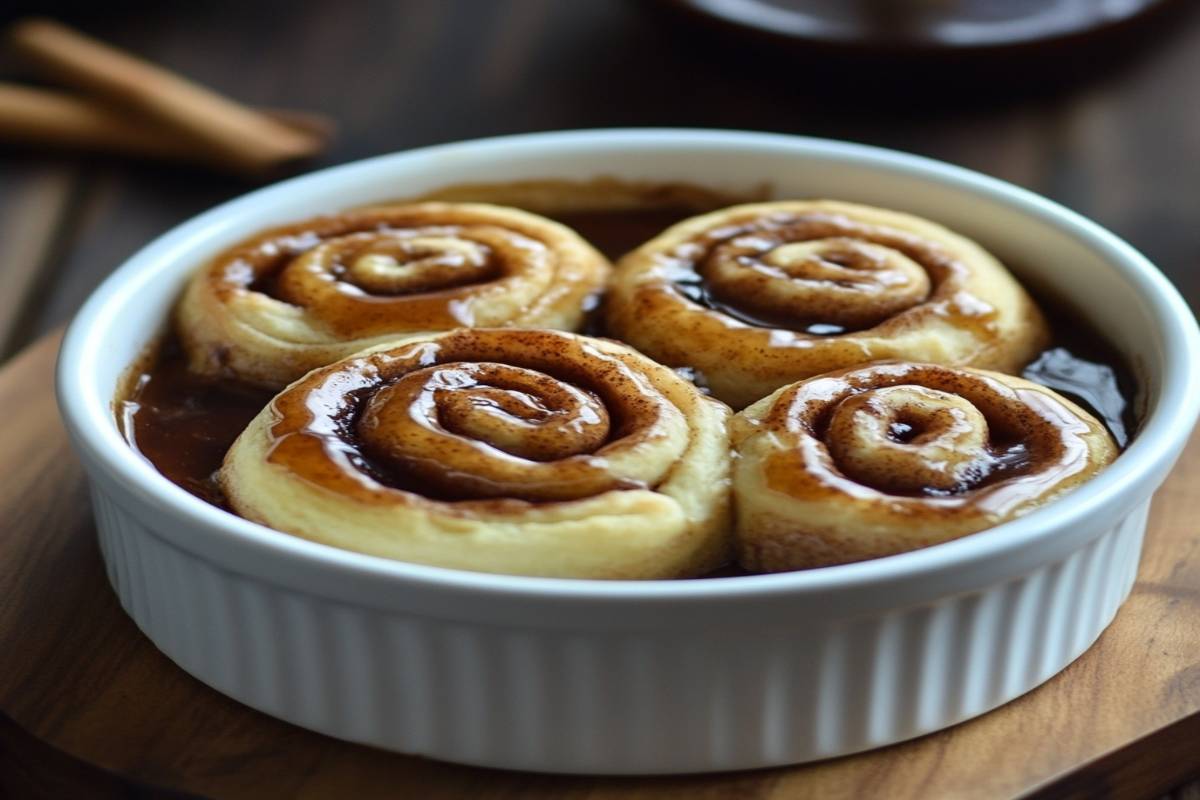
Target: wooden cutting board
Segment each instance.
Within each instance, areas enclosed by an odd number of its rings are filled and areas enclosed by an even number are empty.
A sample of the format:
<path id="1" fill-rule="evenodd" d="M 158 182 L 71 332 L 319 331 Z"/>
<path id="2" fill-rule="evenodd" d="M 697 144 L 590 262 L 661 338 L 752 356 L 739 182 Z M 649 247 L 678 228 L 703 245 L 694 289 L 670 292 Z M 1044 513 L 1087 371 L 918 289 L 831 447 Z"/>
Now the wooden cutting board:
<path id="1" fill-rule="evenodd" d="M 1155 501 L 1138 582 L 1114 624 L 1085 655 L 1046 685 L 994 712 L 941 733 L 869 753 L 805 766 L 731 774 L 666 778 L 604 778 L 545 776 L 470 768 L 396 755 L 314 734 L 243 707 L 194 680 L 159 653 L 122 612 L 104 577 L 80 466 L 69 449 L 54 404 L 51 375 L 58 338 L 41 340 L 0 371 L 0 739 L 0 796 L 68 797 L 193 796 L 229 798 L 453 797 L 492 798 L 738 798 L 1151 797 L 1200 773 L 1200 444 L 1197 434 Z"/>

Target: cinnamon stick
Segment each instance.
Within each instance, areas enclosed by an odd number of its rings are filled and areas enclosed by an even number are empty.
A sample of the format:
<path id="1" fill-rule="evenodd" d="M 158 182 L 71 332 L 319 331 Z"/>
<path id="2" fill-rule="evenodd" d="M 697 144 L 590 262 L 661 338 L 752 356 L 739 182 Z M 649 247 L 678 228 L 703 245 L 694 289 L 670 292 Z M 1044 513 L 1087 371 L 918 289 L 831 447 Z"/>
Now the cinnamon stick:
<path id="1" fill-rule="evenodd" d="M 260 175 L 287 163 L 312 157 L 322 149 L 325 140 L 318 135 L 288 126 L 170 72 L 49 20 L 31 19 L 14 24 L 9 35 L 18 53 L 58 82 L 88 91 L 118 107 L 143 115 L 210 160 L 238 171 Z M 139 145 L 146 143 L 144 137 L 135 139 Z M 111 118 L 104 121 L 110 129 Z"/>
<path id="2" fill-rule="evenodd" d="M 196 163 L 218 168 L 232 168 L 228 162 L 213 162 L 205 152 L 198 152 L 192 142 L 151 120 L 123 113 L 93 99 L 57 91 L 0 83 L 0 142 L 11 142 L 42 148 L 104 152 L 154 159 Z M 331 123 L 321 115 L 291 110 L 261 109 L 260 113 L 306 134 L 324 139 L 328 137 Z"/>
<path id="3" fill-rule="evenodd" d="M 195 154 L 192 145 L 160 127 L 143 125 L 116 111 L 94 101 L 61 93 L 0 83 L 0 140 L 57 148 L 106 151 L 156 158 L 194 160 Z"/>

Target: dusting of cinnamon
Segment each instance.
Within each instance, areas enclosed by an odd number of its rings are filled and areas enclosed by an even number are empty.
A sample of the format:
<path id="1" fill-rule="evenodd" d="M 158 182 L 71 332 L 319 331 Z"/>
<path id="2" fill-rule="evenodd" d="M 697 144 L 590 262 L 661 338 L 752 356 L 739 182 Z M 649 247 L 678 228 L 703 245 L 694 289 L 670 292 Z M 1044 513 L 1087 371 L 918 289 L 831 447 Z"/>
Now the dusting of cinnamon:
<path id="1" fill-rule="evenodd" d="M 647 488 L 638 481 L 614 472 L 607 457 L 616 448 L 627 450 L 662 437 L 665 420 L 679 412 L 619 358 L 592 349 L 576 336 L 550 331 L 499 329 L 462 329 L 426 342 L 392 348 L 316 371 L 275 398 L 272 407 L 277 422 L 271 427 L 270 461 L 321 488 L 366 502 L 410 502 L 416 493 L 426 499 L 457 501 L 460 514 L 478 510 L 468 501 L 489 500 L 489 510 L 520 501 L 572 500 L 616 489 Z"/>
<path id="2" fill-rule="evenodd" d="M 118 393 L 117 410 L 128 440 L 170 480 L 214 504 L 223 505 L 223 498 L 212 478 L 232 441 L 270 398 L 271 392 L 226 378 L 201 377 L 188 372 L 177 342 L 170 334 L 153 355 L 131 368 L 131 379 Z M 1076 316 L 1054 321 L 1054 345 L 1028 367 L 1028 377 L 1067 392 L 1102 418 L 1122 446 L 1137 423 L 1131 416 L 1133 383 L 1119 356 L 1103 344 L 1103 335 L 1092 332 Z M 666 207 L 600 211 L 581 210 L 557 215 L 559 220 L 580 231 L 609 256 L 616 257 L 668 225 L 704 209 L 684 203 Z M 1020 418 L 1008 418 L 1002 410 L 995 416 L 995 431 L 1006 431 L 989 444 L 1000 467 L 984 478 L 983 488 L 1000 475 L 1017 475 L 1030 468 L 1031 458 L 1043 446 L 1034 440 L 1026 452 L 1013 444 L 1029 429 L 1037 440 L 1037 428 L 1023 427 Z M 586 375 L 560 364 L 553 378 L 595 396 L 610 413 L 608 437 L 623 435 L 628 423 L 599 390 L 592 388 Z M 412 488 L 428 491 L 427 481 L 415 475 L 404 479 L 404 470 L 395 470 L 391 476 L 375 475 L 397 487 L 412 480 Z M 352 444 L 362 446 L 350 415 L 337 422 Z M 524 506 L 528 500 L 472 499 L 474 503 Z M 700 384 L 706 377 L 687 364 L 679 371 Z M 369 475 L 376 457 L 364 454 L 359 468 Z M 287 258 L 287 236 L 282 236 L 279 258 Z M 316 459 L 324 444 L 315 441 L 309 444 Z M 604 334 L 597 318 L 590 332 Z M 538 386 L 532 396 L 543 396 L 545 386 Z M 939 500 L 952 503 L 959 495 L 952 494 Z M 712 201 L 718 205 L 729 203 L 728 197 Z M 292 250 L 306 244 L 301 240 L 292 244 Z M 821 484 L 814 484 L 811 491 L 821 491 Z M 463 199 L 497 199 L 467 196 Z M 827 331 L 808 331 L 819 336 Z"/>
<path id="3" fill-rule="evenodd" d="M 1087 464 L 1088 450 L 1079 437 L 1088 432 L 1088 425 L 1048 394 L 1027 389 L 1013 389 L 985 375 L 936 365 L 881 363 L 821 377 L 788 390 L 778 398 L 763 421 L 764 428 L 796 437 L 795 446 L 774 455 L 765 466 L 768 486 L 789 496 L 811 498 L 855 492 L 851 485 L 887 494 L 892 507 L 910 505 L 913 518 L 944 515 L 963 507 L 999 515 L 1025 501 L 1044 495 L 1049 486 L 1069 479 Z M 880 403 L 866 412 L 887 417 L 886 435 L 876 435 L 857 449 L 848 443 L 853 436 L 864 440 L 872 429 L 862 424 L 863 407 L 874 400 Z M 908 394 L 897 401 L 886 395 L 897 388 Z M 861 415 L 854 428 L 845 424 L 848 414 Z M 924 402 L 918 405 L 907 398 L 920 391 Z M 962 406 L 970 410 L 971 418 L 957 413 Z"/>

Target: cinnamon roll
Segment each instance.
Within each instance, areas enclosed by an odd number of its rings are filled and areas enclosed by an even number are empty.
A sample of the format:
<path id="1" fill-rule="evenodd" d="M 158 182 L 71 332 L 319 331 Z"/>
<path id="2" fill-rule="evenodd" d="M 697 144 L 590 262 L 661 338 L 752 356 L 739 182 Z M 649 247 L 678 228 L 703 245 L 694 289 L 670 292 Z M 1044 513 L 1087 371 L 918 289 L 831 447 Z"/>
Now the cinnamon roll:
<path id="1" fill-rule="evenodd" d="M 899 553 L 951 540 L 1008 521 L 1040 506 L 1087 481 L 1117 456 L 1117 447 L 1101 423 L 1073 403 L 1045 387 L 1011 376 L 983 370 L 887 361 L 836 372 L 787 386 L 738 413 L 730 426 L 735 453 L 734 482 L 737 545 L 741 566 L 754 571 L 783 571 L 851 562 Z"/>
<path id="2" fill-rule="evenodd" d="M 346 549 L 411 562 L 495 573 L 586 578 L 667 578 L 704 574 L 729 558 L 727 409 L 672 371 L 617 343 L 563 332 L 515 329 L 462 329 L 375 347 L 311 373 L 284 390 L 254 419 L 228 452 L 218 480 L 238 514 L 285 532 Z"/>
<path id="3" fill-rule="evenodd" d="M 665 365 L 694 368 L 715 396 L 738 409 L 795 380 L 869 361 L 896 358 L 1015 371 L 1033 358 L 1049 339 L 1048 327 L 1031 299 L 997 260 L 971 241 L 919 217 L 865 206 L 831 201 L 786 201 L 740 205 L 683 221 L 623 258 L 618 264 L 606 302 L 606 329 Z"/>
<path id="4" fill-rule="evenodd" d="M 570 229 L 545 218 L 511 208 L 481 204 L 430 202 L 350 211 L 265 231 L 225 251 L 194 276 L 178 309 L 177 324 L 192 370 L 202 374 L 226 374 L 277 389 L 316 368 L 380 342 L 463 326 L 523 326 L 577 330 L 611 269 L 606 259 Z"/>

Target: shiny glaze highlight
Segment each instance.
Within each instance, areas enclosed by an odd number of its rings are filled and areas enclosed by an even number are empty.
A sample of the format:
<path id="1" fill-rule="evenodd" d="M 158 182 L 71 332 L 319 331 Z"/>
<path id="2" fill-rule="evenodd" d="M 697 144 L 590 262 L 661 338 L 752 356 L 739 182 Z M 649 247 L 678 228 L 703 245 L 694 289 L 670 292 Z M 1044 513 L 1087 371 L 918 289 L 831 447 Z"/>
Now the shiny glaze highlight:
<path id="1" fill-rule="evenodd" d="M 556 501 L 577 499 L 613 490 L 652 487 L 664 470 L 651 462 L 637 463 L 637 453 L 686 430 L 684 416 L 624 359 L 589 347 L 585 340 L 551 331 L 477 329 L 452 332 L 427 342 L 395 346 L 316 371 L 275 398 L 271 406 L 275 421 L 271 428 L 270 461 L 321 488 L 370 502 L 406 502 L 415 495 L 457 501 L 461 512 L 473 501 Z"/>

